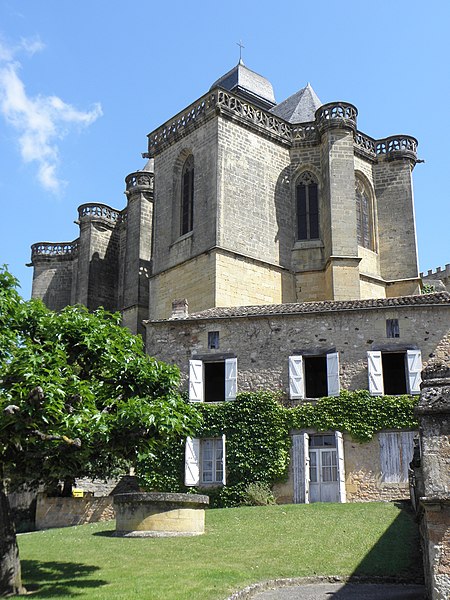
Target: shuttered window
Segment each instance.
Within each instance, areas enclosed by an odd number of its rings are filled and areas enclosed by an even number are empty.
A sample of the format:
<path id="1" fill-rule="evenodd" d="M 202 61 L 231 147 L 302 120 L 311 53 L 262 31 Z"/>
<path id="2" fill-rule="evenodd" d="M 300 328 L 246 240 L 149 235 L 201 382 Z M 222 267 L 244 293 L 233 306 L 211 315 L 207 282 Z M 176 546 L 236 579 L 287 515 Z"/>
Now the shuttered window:
<path id="1" fill-rule="evenodd" d="M 224 434 L 219 438 L 207 438 L 203 439 L 195 438 L 187 438 L 185 448 L 185 485 L 189 486 L 226 484 L 226 473 L 225 448 L 226 440 Z"/>
<path id="2" fill-rule="evenodd" d="M 338 396 L 340 392 L 339 365 L 339 357 L 338 353 L 330 353 L 323 356 L 310 356 L 294 355 L 289 357 L 289 395 L 291 399 L 296 399 L 320 397 L 325 396 Z"/>
<path id="3" fill-rule="evenodd" d="M 422 369 L 421 350 L 414 349 L 403 352 L 391 352 L 371 351 L 367 352 L 368 366 L 368 384 L 371 395 L 393 395 L 406 393 L 415 394 L 420 394 L 421 374 Z"/>
<path id="4" fill-rule="evenodd" d="M 380 449 L 380 462 L 382 481 L 389 483 L 404 483 L 408 482 L 408 472 L 409 464 L 413 458 L 414 446 L 414 432 L 384 432 L 378 434 Z"/>

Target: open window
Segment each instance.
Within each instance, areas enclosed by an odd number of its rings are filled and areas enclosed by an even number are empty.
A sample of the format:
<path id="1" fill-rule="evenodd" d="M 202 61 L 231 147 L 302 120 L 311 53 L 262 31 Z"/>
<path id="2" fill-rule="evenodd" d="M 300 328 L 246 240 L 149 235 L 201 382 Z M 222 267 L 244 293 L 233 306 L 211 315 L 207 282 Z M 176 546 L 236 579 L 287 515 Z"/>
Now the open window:
<path id="1" fill-rule="evenodd" d="M 289 357 L 289 379 L 290 399 L 315 398 L 327 396 L 338 396 L 340 392 L 339 369 L 339 356 L 337 352 L 315 356 L 301 355 L 294 355 Z"/>
<path id="2" fill-rule="evenodd" d="M 189 360 L 189 400 L 195 402 L 218 402 L 226 400 L 235 400 L 237 391 L 237 358 L 228 358 L 220 360 Z"/>
<path id="3" fill-rule="evenodd" d="M 225 443 L 226 444 L 225 434 L 220 437 L 214 438 L 187 438 L 185 448 L 185 486 L 191 486 L 226 485 Z"/>
<path id="4" fill-rule="evenodd" d="M 378 434 L 380 449 L 380 462 L 382 481 L 386 483 L 407 483 L 409 479 L 408 473 L 409 465 L 413 458 L 414 448 L 414 432 L 383 432 Z"/>
<path id="5" fill-rule="evenodd" d="M 409 350 L 405 351 L 384 352 L 380 351 L 370 351 L 367 353 L 368 359 L 368 368 L 369 390 L 372 395 L 382 395 L 419 394 L 420 390 L 422 363 L 420 350 Z"/>

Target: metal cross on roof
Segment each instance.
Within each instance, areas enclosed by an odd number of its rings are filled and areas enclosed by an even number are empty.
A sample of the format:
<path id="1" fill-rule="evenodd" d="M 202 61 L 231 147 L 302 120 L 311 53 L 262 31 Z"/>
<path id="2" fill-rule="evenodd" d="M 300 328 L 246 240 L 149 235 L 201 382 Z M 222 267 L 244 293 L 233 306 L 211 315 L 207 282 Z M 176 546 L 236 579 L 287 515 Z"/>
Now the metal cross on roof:
<path id="1" fill-rule="evenodd" d="M 239 46 L 240 50 L 240 62 L 242 59 L 242 49 L 246 47 L 242 44 L 242 40 L 240 40 L 240 41 L 236 43 Z"/>

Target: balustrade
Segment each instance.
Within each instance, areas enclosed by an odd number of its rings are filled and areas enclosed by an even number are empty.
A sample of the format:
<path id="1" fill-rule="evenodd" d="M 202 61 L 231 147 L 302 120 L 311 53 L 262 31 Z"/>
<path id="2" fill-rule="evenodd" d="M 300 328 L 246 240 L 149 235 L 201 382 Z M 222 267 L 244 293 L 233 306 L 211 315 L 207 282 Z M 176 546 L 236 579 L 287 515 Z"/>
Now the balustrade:
<path id="1" fill-rule="evenodd" d="M 400 135 L 402 136 L 392 136 L 382 140 L 377 140 L 376 151 L 376 155 L 400 155 L 416 159 L 417 157 L 417 148 L 418 142 L 413 136 Z"/>
<path id="2" fill-rule="evenodd" d="M 126 189 L 129 190 L 139 187 L 143 187 L 153 191 L 154 185 L 154 174 L 150 172 L 139 171 L 134 173 L 129 174 L 125 179 L 126 185 Z"/>
<path id="3" fill-rule="evenodd" d="M 121 220 L 121 212 L 106 205 L 97 203 L 89 203 L 81 205 L 78 209 L 79 218 L 88 217 L 95 217 L 103 219 L 109 221 L 113 223 L 119 223 Z"/>
<path id="4" fill-rule="evenodd" d="M 31 246 L 31 258 L 40 257 L 74 257 L 78 252 L 78 239 L 71 242 L 56 242 L 58 243 L 42 242 L 36 243 Z"/>

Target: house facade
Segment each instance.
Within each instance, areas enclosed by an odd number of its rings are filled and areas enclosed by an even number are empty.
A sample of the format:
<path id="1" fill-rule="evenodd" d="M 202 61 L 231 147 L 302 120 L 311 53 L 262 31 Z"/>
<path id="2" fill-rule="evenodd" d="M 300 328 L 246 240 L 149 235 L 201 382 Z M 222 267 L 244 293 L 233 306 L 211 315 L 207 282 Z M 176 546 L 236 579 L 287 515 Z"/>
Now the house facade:
<path id="1" fill-rule="evenodd" d="M 286 403 L 314 402 L 319 397 L 338 395 L 341 389 L 369 389 L 373 395 L 419 394 L 421 366 L 448 341 L 450 296 L 446 291 L 421 297 L 413 202 L 412 171 L 417 162 L 417 140 L 408 134 L 375 139 L 357 129 L 357 107 L 341 101 L 322 104 L 309 84 L 277 104 L 271 82 L 239 62 L 201 97 L 148 135 L 147 165 L 126 177 L 127 206 L 121 210 L 99 203 L 83 204 L 78 213 L 79 237 L 73 241 L 32 245 L 33 293 L 54 310 L 75 303 L 121 311 L 124 325 L 145 336 L 149 354 L 179 364 L 191 402 L 231 402 L 239 391 L 263 389 L 278 390 Z M 292 431 L 292 452 L 289 482 L 278 490 L 281 500 L 299 502 L 397 498 L 407 490 L 407 464 L 412 445 L 413 432 L 384 431 L 369 444 L 356 446 L 343 431 Z M 186 485 L 226 485 L 226 439 L 223 435 L 205 440 L 193 438 L 186 442 Z"/>

